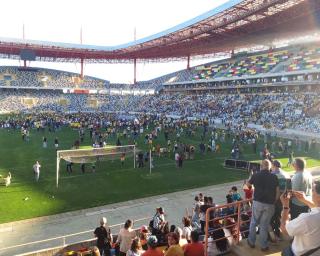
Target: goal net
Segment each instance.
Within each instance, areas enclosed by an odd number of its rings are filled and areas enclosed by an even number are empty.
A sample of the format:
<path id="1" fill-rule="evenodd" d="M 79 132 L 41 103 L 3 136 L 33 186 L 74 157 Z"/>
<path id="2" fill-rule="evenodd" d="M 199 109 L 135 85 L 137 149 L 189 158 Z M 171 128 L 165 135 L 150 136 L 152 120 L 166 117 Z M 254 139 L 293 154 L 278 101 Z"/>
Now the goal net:
<path id="1" fill-rule="evenodd" d="M 100 148 L 95 148 L 91 147 L 83 148 L 72 150 L 61 150 L 57 151 L 57 156 L 56 179 L 56 186 L 58 187 L 59 183 L 60 161 L 63 160 L 70 163 L 93 163 L 97 162 L 104 161 L 119 159 L 125 153 L 125 157 L 136 156 L 136 145 L 126 145 L 124 146 L 108 146 Z M 133 166 L 135 169 L 135 157 L 133 157 Z"/>

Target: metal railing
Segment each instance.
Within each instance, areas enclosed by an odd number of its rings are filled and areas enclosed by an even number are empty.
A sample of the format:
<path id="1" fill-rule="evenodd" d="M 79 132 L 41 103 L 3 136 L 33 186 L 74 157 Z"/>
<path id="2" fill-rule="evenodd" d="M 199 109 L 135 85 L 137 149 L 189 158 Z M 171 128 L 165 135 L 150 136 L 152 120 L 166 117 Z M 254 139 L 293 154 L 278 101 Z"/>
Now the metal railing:
<path id="1" fill-rule="evenodd" d="M 244 205 L 250 204 L 253 200 L 249 199 L 248 200 L 244 200 L 231 203 L 208 208 L 206 212 L 205 233 L 205 256 L 208 256 L 208 248 L 210 243 L 214 243 L 221 240 L 227 239 L 231 236 L 237 245 L 240 240 L 240 228 L 241 214 L 245 212 L 242 210 Z M 218 230 L 222 230 L 224 229 L 232 229 L 237 233 L 229 232 L 232 234 L 216 239 L 212 239 L 209 242 L 209 238 L 213 232 Z M 234 219 L 234 223 L 225 225 L 227 219 L 231 219 L 230 218 Z M 233 214 L 223 214 L 223 211 L 228 212 L 227 209 L 233 209 Z M 249 228 L 248 230 L 241 230 L 241 234 L 249 231 Z M 246 223 L 250 222 L 250 219 L 246 221 L 242 221 L 242 223 Z M 220 225 L 214 225 L 218 223 Z"/>
<path id="2" fill-rule="evenodd" d="M 90 229 L 92 230 L 88 230 L 80 232 L 64 235 L 50 238 L 36 241 L 32 242 L 24 243 L 16 245 L 0 248 L 0 253 L 6 251 L 31 246 L 39 245 L 45 243 L 56 241 L 61 242 L 56 245 L 53 247 L 63 247 L 91 240 L 95 240 L 97 238 L 93 238 L 93 234 L 94 230 Z M 84 240 L 85 239 L 78 240 L 71 243 L 67 243 L 65 239 L 82 235 L 86 235 L 87 234 L 91 234 L 89 235 L 91 236 Z M 142 222 L 148 220 L 149 220 L 153 217 L 145 217 L 139 219 L 133 220 L 133 223 Z M 109 228 L 114 230 L 117 226 L 120 229 L 123 225 L 123 223 L 119 224 L 116 224 L 108 226 Z M 48 250 L 54 246 L 50 246 L 51 247 L 47 247 L 41 248 L 42 251 L 48 249 Z M 31 250 L 33 251 L 29 251 L 30 253 L 36 250 Z M 28 253 L 28 251 L 27 251 L 23 253 Z"/>

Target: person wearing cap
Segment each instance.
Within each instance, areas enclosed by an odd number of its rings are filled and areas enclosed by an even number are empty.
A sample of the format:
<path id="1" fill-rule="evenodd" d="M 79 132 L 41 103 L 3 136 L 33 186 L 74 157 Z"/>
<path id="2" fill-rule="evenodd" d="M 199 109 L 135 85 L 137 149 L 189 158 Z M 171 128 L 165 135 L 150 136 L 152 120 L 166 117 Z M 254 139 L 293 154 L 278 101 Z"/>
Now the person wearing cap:
<path id="1" fill-rule="evenodd" d="M 291 178 L 290 177 L 286 172 L 281 169 L 282 166 L 280 161 L 276 160 L 275 159 L 272 163 L 271 172 L 272 174 L 276 175 L 278 179 L 279 187 L 280 194 L 284 193 L 286 189 L 286 180 Z M 280 220 L 281 216 L 282 206 L 280 199 L 278 198 L 275 204 L 275 210 L 274 214 L 271 219 L 271 224 L 270 222 L 273 231 L 276 236 L 276 240 L 280 238 Z"/>
<path id="2" fill-rule="evenodd" d="M 162 231 L 163 228 L 165 224 L 166 224 L 164 215 L 164 211 L 162 207 L 160 207 L 156 208 L 156 212 L 157 211 L 154 217 L 153 218 L 153 232 L 151 232 L 155 235 Z"/>
<path id="3" fill-rule="evenodd" d="M 147 239 L 147 243 L 148 249 L 141 255 L 144 256 L 163 256 L 163 254 L 158 248 L 157 250 L 158 241 L 156 236 L 149 236 L 148 241 Z"/>
<path id="4" fill-rule="evenodd" d="M 112 235 L 110 230 L 111 229 L 106 227 L 107 222 L 107 218 L 106 217 L 102 217 L 100 221 L 100 227 L 97 227 L 94 232 L 94 236 L 97 237 L 97 246 L 101 255 L 102 256 L 106 256 L 110 255 L 110 250 L 112 243 Z"/>

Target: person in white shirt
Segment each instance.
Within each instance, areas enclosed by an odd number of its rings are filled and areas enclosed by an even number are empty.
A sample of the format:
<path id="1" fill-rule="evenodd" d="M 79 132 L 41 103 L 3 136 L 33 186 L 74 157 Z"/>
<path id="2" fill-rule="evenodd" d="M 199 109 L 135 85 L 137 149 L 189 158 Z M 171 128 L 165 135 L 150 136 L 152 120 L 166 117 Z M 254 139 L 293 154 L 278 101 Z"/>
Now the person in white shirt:
<path id="1" fill-rule="evenodd" d="M 124 228 L 121 229 L 118 235 L 116 243 L 119 244 L 119 255 L 121 256 L 125 256 L 129 249 L 130 249 L 132 242 L 133 239 L 136 238 L 136 232 L 132 229 L 133 223 L 131 220 L 127 220 L 124 225 Z"/>
<path id="2" fill-rule="evenodd" d="M 38 182 L 40 174 L 40 168 L 41 166 L 37 160 L 36 162 L 33 166 L 34 173 L 35 177 L 35 180 Z"/>
<path id="3" fill-rule="evenodd" d="M 318 254 L 320 250 L 319 242 L 320 232 L 320 180 L 314 182 L 312 190 L 312 200 L 307 199 L 304 192 L 298 191 L 292 191 L 292 194 L 288 193 L 289 194 L 283 193 L 280 198 L 283 206 L 281 222 L 281 229 L 283 233 L 293 237 L 293 241 L 291 246 L 285 249 L 282 253 L 282 255 L 287 256 L 291 255 L 299 256 L 309 252 L 311 256 L 316 254 L 311 253 L 312 250 L 317 251 Z M 302 213 L 296 218 L 290 221 L 289 220 L 289 213 L 290 209 L 289 204 L 291 195 L 295 198 L 312 209 L 307 213 Z"/>

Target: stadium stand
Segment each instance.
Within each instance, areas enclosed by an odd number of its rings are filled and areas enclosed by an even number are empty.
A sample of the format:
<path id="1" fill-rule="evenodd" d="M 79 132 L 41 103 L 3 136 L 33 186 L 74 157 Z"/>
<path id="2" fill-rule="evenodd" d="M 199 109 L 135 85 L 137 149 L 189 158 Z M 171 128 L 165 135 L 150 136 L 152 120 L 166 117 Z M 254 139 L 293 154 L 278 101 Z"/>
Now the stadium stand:
<path id="1" fill-rule="evenodd" d="M 318 46 L 312 45 L 304 48 L 300 47 L 283 48 L 252 54 L 238 54 L 233 61 L 229 60 L 215 62 L 176 72 L 147 81 L 139 82 L 134 88 L 139 90 L 156 89 L 156 95 L 112 94 L 112 88 L 128 90 L 133 88 L 128 84 L 110 84 L 104 80 L 87 77 L 80 81 L 76 74 L 63 71 L 34 68 L 22 71 L 17 67 L 0 67 L 0 80 L 1 92 L 0 112 L 12 111 L 17 112 L 49 111 L 66 112 L 91 112 L 96 111 L 109 112 L 162 114 L 172 116 L 217 119 L 224 123 L 251 123 L 268 127 L 273 123 L 273 128 L 279 129 L 290 128 L 314 132 L 320 132 L 318 90 L 316 85 L 320 79 L 319 65 L 317 60 L 320 50 Z M 73 88 L 80 87 L 101 90 L 110 89 L 109 93 L 85 94 L 69 93 L 63 93 L 61 89 L 66 87 Z M 279 73 L 277 67 L 280 63 L 284 71 Z M 189 93 L 196 89 L 197 94 Z M 38 87 L 44 90 L 33 90 Z"/>
<path id="2" fill-rule="evenodd" d="M 225 75 L 227 77 L 239 76 L 248 75 L 254 75 L 259 74 L 266 73 L 270 71 L 278 64 L 283 61 L 285 61 L 289 58 L 288 51 L 278 51 L 280 52 L 275 51 L 275 52 L 266 53 L 259 55 L 255 55 L 251 56 L 241 59 L 237 60 L 228 70 Z"/>
<path id="3" fill-rule="evenodd" d="M 65 94 L 59 91 L 45 90 L 38 91 L 34 90 L 22 90 L 2 89 L 1 94 L 0 111 L 27 112 L 45 111 L 70 112 L 89 112 L 100 111 L 105 112 L 136 113 L 164 114 L 170 116 L 185 116 L 199 118 L 219 119 L 223 123 L 251 123 L 271 128 L 270 123 L 275 128 L 279 129 L 290 128 L 299 129 L 311 132 L 320 132 L 319 112 L 313 111 L 309 114 L 310 110 L 318 109 L 319 103 L 317 92 L 294 93 L 296 92 L 268 93 L 226 94 L 204 94 L 200 95 L 164 94 L 148 96 L 125 95 L 127 96 L 114 95 Z"/>
<path id="4" fill-rule="evenodd" d="M 79 76 L 79 74 L 63 71 L 54 70 L 38 68 L 31 68 L 23 69 L 19 67 L 9 66 L 0 67 L 0 86 L 25 87 L 33 87 L 60 88 L 84 88 L 105 89 L 109 82 L 101 79 L 85 76 L 82 80 Z"/>
<path id="5" fill-rule="evenodd" d="M 287 67 L 287 71 L 295 71 L 306 70 L 319 69 L 320 67 L 320 48 L 312 48 L 308 49 L 302 50 L 301 51 L 297 53 L 297 55 L 293 57 L 291 63 Z"/>
<path id="6" fill-rule="evenodd" d="M 218 76 L 219 72 L 223 72 L 224 71 L 228 68 L 230 64 L 228 63 L 223 63 L 219 64 L 213 63 L 211 64 L 206 64 L 202 66 L 199 66 L 195 67 L 195 70 L 199 71 L 198 72 L 193 78 L 194 80 L 205 79 L 210 79 L 216 77 L 214 76 Z"/>

